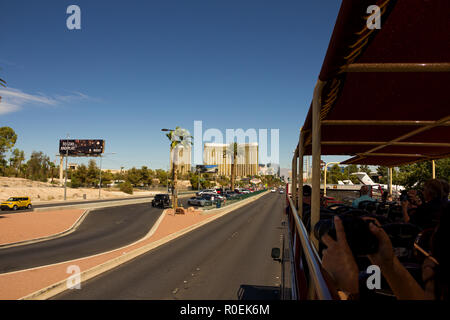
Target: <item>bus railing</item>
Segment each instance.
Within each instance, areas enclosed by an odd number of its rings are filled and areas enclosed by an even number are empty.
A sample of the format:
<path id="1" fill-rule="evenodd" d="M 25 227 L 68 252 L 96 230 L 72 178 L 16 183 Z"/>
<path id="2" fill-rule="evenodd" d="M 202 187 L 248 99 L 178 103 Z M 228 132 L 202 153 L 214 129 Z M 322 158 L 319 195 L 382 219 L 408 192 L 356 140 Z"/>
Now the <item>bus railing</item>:
<path id="1" fill-rule="evenodd" d="M 288 210 L 290 241 L 292 248 L 294 270 L 292 270 L 294 283 L 296 288 L 294 295 L 300 300 L 311 300 L 315 299 L 324 300 L 334 300 L 336 296 L 332 294 L 321 268 L 321 260 L 315 248 L 310 241 L 308 233 L 302 221 L 299 216 L 296 208 L 290 196 L 286 195 L 289 203 Z"/>

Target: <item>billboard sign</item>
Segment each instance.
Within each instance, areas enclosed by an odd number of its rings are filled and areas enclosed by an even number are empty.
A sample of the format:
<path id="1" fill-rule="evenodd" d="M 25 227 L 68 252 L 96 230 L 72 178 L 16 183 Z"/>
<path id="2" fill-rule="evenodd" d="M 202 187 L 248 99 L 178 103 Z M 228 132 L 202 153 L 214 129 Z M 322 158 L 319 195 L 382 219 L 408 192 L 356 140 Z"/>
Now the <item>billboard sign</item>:
<path id="1" fill-rule="evenodd" d="M 60 155 L 79 156 L 100 156 L 104 151 L 105 144 L 105 140 L 100 140 L 60 140 L 59 151 Z"/>
<path id="2" fill-rule="evenodd" d="M 218 165 L 197 165 L 196 167 L 196 171 L 199 173 L 218 173 Z"/>

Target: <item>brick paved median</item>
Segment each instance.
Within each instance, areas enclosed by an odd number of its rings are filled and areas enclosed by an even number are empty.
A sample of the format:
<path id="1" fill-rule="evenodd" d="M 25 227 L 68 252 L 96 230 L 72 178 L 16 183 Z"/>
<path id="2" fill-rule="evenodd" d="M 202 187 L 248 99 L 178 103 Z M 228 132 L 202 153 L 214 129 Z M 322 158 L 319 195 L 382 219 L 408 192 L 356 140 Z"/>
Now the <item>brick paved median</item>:
<path id="1" fill-rule="evenodd" d="M 22 271 L 0 274 L 0 299 L 7 300 L 18 299 L 69 277 L 71 275 L 67 273 L 67 268 L 72 265 L 76 265 L 80 268 L 82 272 L 115 258 L 125 253 L 150 243 L 161 239 L 175 232 L 186 228 L 211 217 L 210 215 L 203 215 L 197 211 L 182 215 L 173 215 L 167 214 L 153 235 L 146 239 L 125 247 L 117 249 L 107 253 L 103 253 L 88 257 L 60 263 L 48 266 L 39 267 Z"/>
<path id="2" fill-rule="evenodd" d="M 81 209 L 72 209 L 68 210 L 40 211 L 41 212 L 26 211 L 23 212 L 19 211 L 0 211 L 0 245 L 30 240 L 49 236 L 63 232 L 68 229 L 81 217 L 85 210 Z"/>

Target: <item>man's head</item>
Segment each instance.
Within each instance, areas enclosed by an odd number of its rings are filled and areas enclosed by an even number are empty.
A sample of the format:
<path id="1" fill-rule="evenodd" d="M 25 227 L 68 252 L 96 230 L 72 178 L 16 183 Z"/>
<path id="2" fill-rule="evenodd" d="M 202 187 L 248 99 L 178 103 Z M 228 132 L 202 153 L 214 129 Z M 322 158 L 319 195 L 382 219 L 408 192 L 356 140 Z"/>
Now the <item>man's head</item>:
<path id="1" fill-rule="evenodd" d="M 303 202 L 307 204 L 311 204 L 311 198 L 312 190 L 311 186 L 307 185 L 304 185 L 303 188 Z"/>
<path id="2" fill-rule="evenodd" d="M 425 182 L 424 186 L 424 190 L 423 194 L 426 202 L 436 199 L 442 199 L 444 194 L 443 187 L 442 183 L 437 179 L 430 179 Z"/>
<path id="3" fill-rule="evenodd" d="M 439 179 L 439 180 L 441 183 L 443 191 L 443 199 L 448 199 L 450 190 L 450 186 L 447 180 L 443 179 Z"/>
<path id="4" fill-rule="evenodd" d="M 369 188 L 367 186 L 363 185 L 360 190 L 360 192 L 361 196 L 366 195 L 369 193 Z"/>

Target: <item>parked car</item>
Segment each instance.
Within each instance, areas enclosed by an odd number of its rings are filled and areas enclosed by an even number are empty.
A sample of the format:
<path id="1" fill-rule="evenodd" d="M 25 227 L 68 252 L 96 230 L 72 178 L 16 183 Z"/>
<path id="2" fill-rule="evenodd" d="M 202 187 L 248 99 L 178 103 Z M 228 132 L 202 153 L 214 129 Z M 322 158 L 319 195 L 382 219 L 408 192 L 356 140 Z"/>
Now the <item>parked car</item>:
<path id="1" fill-rule="evenodd" d="M 214 189 L 206 189 L 202 190 L 196 193 L 197 196 L 201 196 L 204 193 L 212 193 L 217 194 L 217 191 Z"/>
<path id="2" fill-rule="evenodd" d="M 238 197 L 238 194 L 234 192 L 230 191 L 228 191 L 224 193 L 224 195 L 228 201 L 229 200 L 234 199 Z"/>
<path id="3" fill-rule="evenodd" d="M 31 199 L 28 197 L 11 197 L 6 201 L 1 203 L 0 206 L 1 210 L 17 210 L 23 208 L 31 209 L 32 207 Z"/>
<path id="4" fill-rule="evenodd" d="M 206 196 L 213 197 L 216 199 L 224 200 L 224 196 L 220 194 L 211 193 L 207 192 L 209 193 L 203 193 L 201 196 L 201 197 L 206 198 Z"/>
<path id="5" fill-rule="evenodd" d="M 155 207 L 166 208 L 171 207 L 171 202 L 169 194 L 157 194 L 152 201 L 152 206 Z"/>
<path id="6" fill-rule="evenodd" d="M 219 197 L 219 196 L 215 194 L 211 194 L 207 193 L 209 194 L 202 194 L 202 196 L 201 197 L 209 201 L 213 204 L 216 204 L 218 200 L 223 201 L 223 197 Z"/>
<path id="7" fill-rule="evenodd" d="M 199 206 L 203 207 L 206 206 L 210 206 L 212 205 L 212 201 L 204 198 L 200 196 L 195 196 L 197 197 L 191 197 L 188 201 L 188 205 Z"/>

